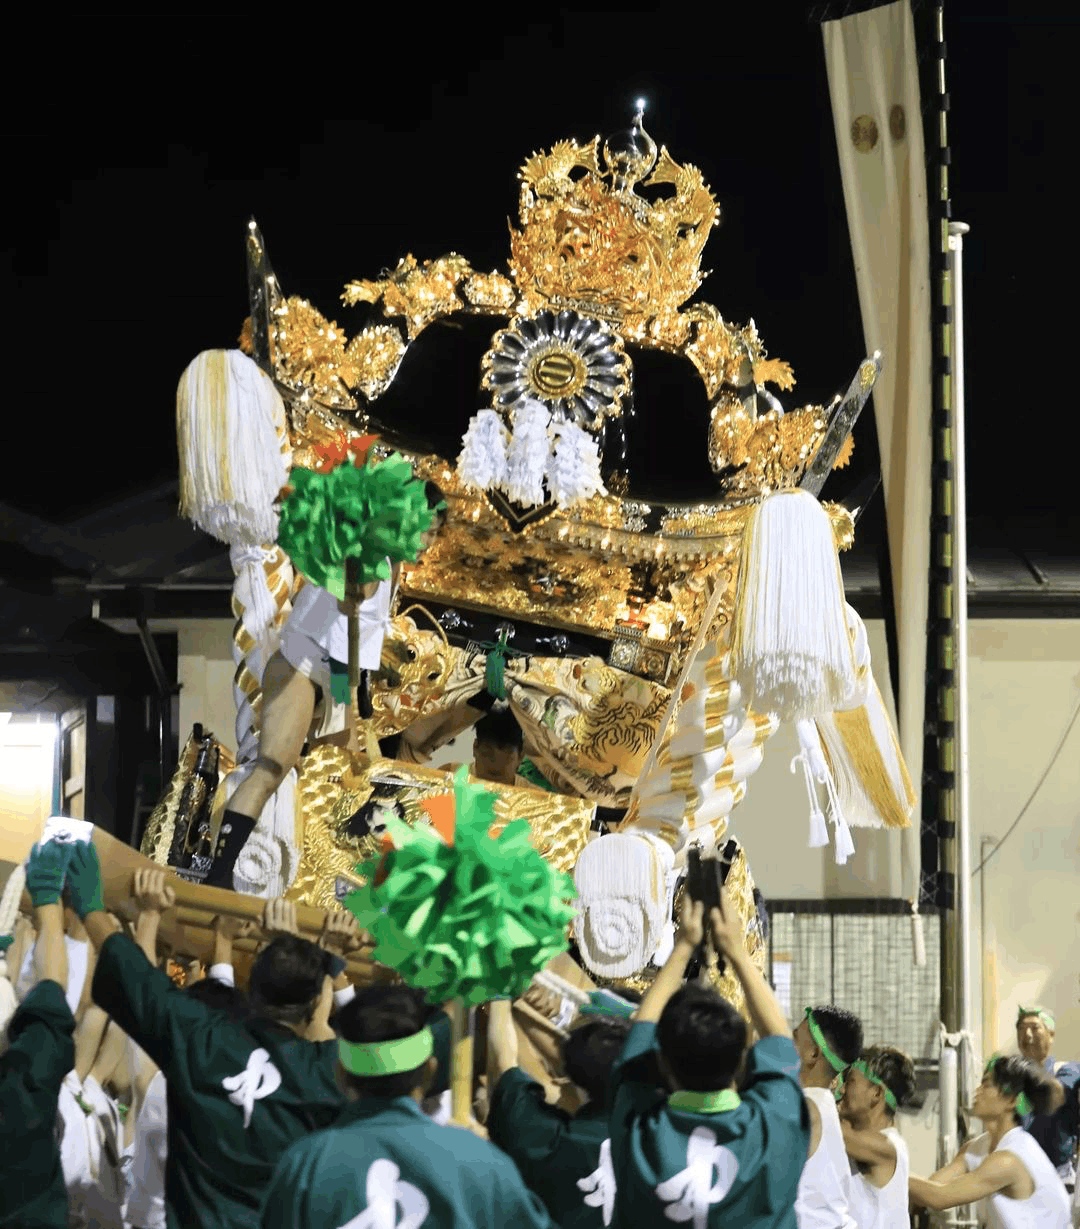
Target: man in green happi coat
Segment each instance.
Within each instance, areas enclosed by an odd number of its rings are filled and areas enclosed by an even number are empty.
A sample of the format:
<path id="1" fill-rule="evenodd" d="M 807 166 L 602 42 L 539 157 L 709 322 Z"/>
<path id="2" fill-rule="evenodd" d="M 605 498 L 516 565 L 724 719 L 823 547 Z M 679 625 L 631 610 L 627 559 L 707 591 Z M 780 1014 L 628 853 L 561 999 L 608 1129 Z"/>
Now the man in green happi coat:
<path id="1" fill-rule="evenodd" d="M 708 921 L 714 945 L 732 967 L 743 988 L 749 1013 L 760 1040 L 746 1053 L 747 1026 L 732 1006 L 711 990 L 698 985 L 680 987 L 688 961 L 704 937 L 704 905 L 685 899 L 680 933 L 670 957 L 647 994 L 611 1078 L 611 1153 L 617 1191 L 615 1225 L 627 1229 L 669 1229 L 672 1222 L 685 1223 L 692 1229 L 796 1229 L 794 1202 L 809 1143 L 809 1119 L 799 1082 L 799 1060 L 785 1016 L 770 987 L 745 953 L 742 922 L 725 892 L 719 908 L 711 909 Z M 743 1092 L 736 1092 L 736 1076 L 746 1054 Z"/>
<path id="2" fill-rule="evenodd" d="M 375 986 L 360 991 L 337 1016 L 342 1081 L 351 1102 L 333 1126 L 293 1145 L 278 1166 L 261 1214 L 260 1229 L 546 1229 L 554 1225 L 539 1199 L 526 1188 L 512 1161 L 488 1142 L 459 1127 L 437 1125 L 423 1115 L 419 1105 L 436 1070 L 431 1031 L 425 1024 L 426 1010 L 418 993 L 401 986 Z"/>
<path id="3" fill-rule="evenodd" d="M 62 1081 L 74 1065 L 74 1018 L 66 1000 L 67 960 L 61 899 L 69 847 L 52 842 L 33 850 L 27 865 L 25 885 L 34 907 L 36 931 L 35 962 L 38 981 L 11 1018 L 7 1033 L 7 1047 L 0 1056 L 0 1224 L 11 1229 L 67 1229 L 68 1201 L 56 1138 L 59 1093 Z M 0 953 L 10 944 L 10 936 L 0 936 Z"/>
<path id="4" fill-rule="evenodd" d="M 601 1229 L 612 1224 L 616 1191 L 611 1162 L 606 1091 L 612 1065 L 620 1053 L 630 1030 L 629 1018 L 611 1015 L 594 1015 L 579 1023 L 562 1042 L 563 1071 L 588 1098 L 574 1115 L 546 1102 L 543 1086 L 517 1065 L 517 1039 L 509 1002 L 491 1003 L 488 1029 L 489 1073 L 494 1085 L 487 1122 L 490 1138 L 514 1160 L 528 1187 L 542 1199 L 550 1214 L 565 1229 Z"/>
<path id="5" fill-rule="evenodd" d="M 93 998 L 161 1069 L 167 1082 L 168 1146 L 165 1191 L 168 1229 L 247 1229 L 258 1224 L 259 1207 L 284 1153 L 293 1142 L 332 1123 L 340 1113 L 345 1100 L 336 1079 L 336 1045 L 327 1027 L 332 998 L 331 953 L 293 934 L 278 935 L 258 956 L 252 968 L 249 989 L 251 1016 L 238 1021 L 178 990 L 117 927 L 103 909 L 100 869 L 93 845 L 77 844 L 68 867 L 68 893 L 99 953 L 92 988 Z M 157 907 L 164 911 L 174 900 L 162 876 Z M 444 1048 L 448 1054 L 449 1021 L 439 1012 Z"/>

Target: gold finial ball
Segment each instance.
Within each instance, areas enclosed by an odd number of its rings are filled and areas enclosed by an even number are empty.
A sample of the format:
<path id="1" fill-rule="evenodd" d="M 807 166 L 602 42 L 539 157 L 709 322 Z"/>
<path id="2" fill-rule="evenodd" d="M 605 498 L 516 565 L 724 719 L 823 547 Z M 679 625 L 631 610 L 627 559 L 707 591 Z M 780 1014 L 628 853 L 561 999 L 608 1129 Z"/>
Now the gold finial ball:
<path id="1" fill-rule="evenodd" d="M 638 99 L 632 126 L 606 139 L 603 148 L 603 157 L 609 172 L 614 177 L 614 186 L 617 191 L 627 191 L 647 176 L 654 166 L 657 155 L 657 145 L 643 127 L 644 99 Z"/>

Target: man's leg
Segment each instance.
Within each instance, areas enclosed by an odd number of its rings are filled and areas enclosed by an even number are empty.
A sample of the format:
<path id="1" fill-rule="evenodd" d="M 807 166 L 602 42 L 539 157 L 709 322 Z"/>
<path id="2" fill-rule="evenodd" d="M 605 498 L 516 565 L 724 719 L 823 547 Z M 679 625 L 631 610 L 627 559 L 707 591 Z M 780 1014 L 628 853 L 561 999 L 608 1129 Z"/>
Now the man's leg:
<path id="1" fill-rule="evenodd" d="M 310 726 L 315 704 L 315 689 L 311 680 L 292 666 L 279 652 L 269 661 L 264 675 L 259 750 L 253 770 L 232 796 L 223 817 L 213 865 L 206 882 L 214 886 L 232 887 L 232 869 L 266 804 L 298 760 Z"/>

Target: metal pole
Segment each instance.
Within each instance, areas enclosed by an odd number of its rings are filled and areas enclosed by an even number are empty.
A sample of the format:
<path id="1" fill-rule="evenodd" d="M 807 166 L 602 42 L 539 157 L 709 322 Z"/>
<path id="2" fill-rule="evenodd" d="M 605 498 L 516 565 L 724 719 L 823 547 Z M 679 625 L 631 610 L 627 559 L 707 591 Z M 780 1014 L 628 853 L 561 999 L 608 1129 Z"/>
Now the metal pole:
<path id="1" fill-rule="evenodd" d="M 954 545 L 953 561 L 957 756 L 956 771 L 956 841 L 957 871 L 955 885 L 959 947 L 958 960 L 958 1025 L 960 1030 L 970 1032 L 973 1022 L 972 1000 L 971 943 L 971 842 L 969 800 L 968 644 L 967 609 L 965 398 L 964 362 L 963 237 L 970 229 L 966 222 L 949 222 L 949 242 L 953 297 L 952 338 L 953 403 Z M 969 1094 L 974 1090 L 962 1088 L 962 1093 Z"/>

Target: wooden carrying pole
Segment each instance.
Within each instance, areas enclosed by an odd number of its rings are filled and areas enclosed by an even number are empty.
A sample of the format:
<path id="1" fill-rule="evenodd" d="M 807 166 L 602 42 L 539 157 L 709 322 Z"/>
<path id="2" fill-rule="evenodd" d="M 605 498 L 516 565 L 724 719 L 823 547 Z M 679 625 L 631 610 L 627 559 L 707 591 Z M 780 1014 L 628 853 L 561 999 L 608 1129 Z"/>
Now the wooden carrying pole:
<path id="1" fill-rule="evenodd" d="M 450 1082 L 451 1094 L 451 1121 L 458 1126 L 469 1126 L 472 1121 L 474 1046 L 471 1009 L 466 1008 L 461 999 L 453 999 L 448 1008 L 451 1024 Z"/>
<path id="2" fill-rule="evenodd" d="M 134 921 L 139 911 L 131 893 L 135 872 L 140 869 L 165 870 L 177 904 L 162 915 L 160 936 L 175 952 L 208 960 L 213 950 L 213 919 L 220 915 L 259 923 L 267 903 L 264 899 L 224 889 L 189 883 L 172 875 L 164 868 L 95 826 L 92 839 L 98 853 L 101 869 L 104 904 L 109 911 L 128 921 Z M 40 824 L 32 824 L 25 830 L 7 828 L 0 843 L 0 860 L 12 864 L 24 860 L 41 834 Z M 322 933 L 327 911 L 297 902 L 296 909 L 298 929 L 303 937 L 316 942 Z M 371 963 L 368 946 L 347 957 L 349 970 L 358 980 L 369 981 L 394 977 L 393 973 Z M 240 940 L 237 946 L 243 951 L 250 941 Z M 24 895 L 24 908 L 29 912 L 29 899 Z"/>

